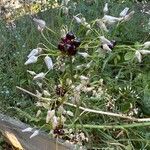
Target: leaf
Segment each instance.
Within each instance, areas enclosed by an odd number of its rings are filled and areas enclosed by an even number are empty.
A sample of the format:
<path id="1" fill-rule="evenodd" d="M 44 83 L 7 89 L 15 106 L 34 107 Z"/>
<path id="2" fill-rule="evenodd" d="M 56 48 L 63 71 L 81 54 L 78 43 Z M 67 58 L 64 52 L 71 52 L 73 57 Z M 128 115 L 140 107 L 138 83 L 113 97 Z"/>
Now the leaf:
<path id="1" fill-rule="evenodd" d="M 132 52 L 127 52 L 124 57 L 124 58 L 126 61 L 130 60 L 134 57 L 134 53 Z"/>

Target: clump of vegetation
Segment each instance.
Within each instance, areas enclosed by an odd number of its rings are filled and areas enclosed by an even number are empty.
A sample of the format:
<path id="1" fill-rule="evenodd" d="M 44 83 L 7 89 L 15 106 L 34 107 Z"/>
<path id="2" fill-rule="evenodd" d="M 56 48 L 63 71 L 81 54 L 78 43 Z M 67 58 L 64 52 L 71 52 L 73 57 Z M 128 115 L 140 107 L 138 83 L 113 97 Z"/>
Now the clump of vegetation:
<path id="1" fill-rule="evenodd" d="M 19 83 L 17 88 L 35 98 L 34 102 L 36 107 L 29 105 L 33 103 L 33 99 L 23 94 L 23 98 L 30 99 L 26 102 L 19 100 L 11 103 L 9 110 L 15 109 L 22 117 L 30 121 L 30 123 L 39 126 L 43 129 L 49 130 L 51 136 L 61 138 L 67 142 L 88 147 L 104 148 L 104 147 L 125 149 L 128 148 L 132 149 L 145 148 L 149 148 L 149 132 L 145 135 L 146 128 L 149 124 L 150 119 L 144 116 L 149 115 L 149 75 L 149 67 L 148 62 L 150 51 L 150 42 L 148 41 L 149 35 L 145 32 L 148 28 L 143 29 L 145 35 L 144 39 L 134 36 L 134 34 L 138 35 L 142 32 L 131 33 L 131 30 L 128 31 L 128 26 L 139 22 L 134 18 L 137 12 L 128 7 L 121 9 L 118 6 L 119 13 L 110 8 L 114 3 L 110 4 L 102 4 L 97 1 L 85 1 L 80 3 L 68 1 L 63 1 L 62 3 L 58 3 L 57 7 L 53 9 L 47 21 L 44 21 L 44 13 L 38 18 L 31 15 L 32 21 L 30 26 L 20 39 L 20 34 L 17 35 L 17 27 L 11 31 L 9 27 L 8 32 L 11 38 L 16 36 L 14 40 L 14 49 L 19 48 L 24 49 L 21 59 L 18 54 L 19 61 L 15 62 L 14 66 L 19 68 L 16 71 Z M 101 5 L 103 12 L 99 13 L 93 11 L 92 7 L 97 7 Z M 31 136 L 32 139 L 38 134 L 39 130 L 36 130 Z M 90 14 L 84 14 L 85 10 L 91 8 Z M 23 132 L 31 131 L 32 128 L 23 130 Z M 28 49 L 33 49 L 28 53 L 24 51 Z M 25 55 L 27 55 L 27 59 L 23 60 Z M 54 18 L 54 13 L 59 15 Z M 27 38 L 29 33 L 31 39 Z M 8 59 L 10 64 L 10 59 L 11 54 Z M 20 110 L 25 107 L 25 111 Z M 37 115 L 34 117 L 34 112 Z"/>

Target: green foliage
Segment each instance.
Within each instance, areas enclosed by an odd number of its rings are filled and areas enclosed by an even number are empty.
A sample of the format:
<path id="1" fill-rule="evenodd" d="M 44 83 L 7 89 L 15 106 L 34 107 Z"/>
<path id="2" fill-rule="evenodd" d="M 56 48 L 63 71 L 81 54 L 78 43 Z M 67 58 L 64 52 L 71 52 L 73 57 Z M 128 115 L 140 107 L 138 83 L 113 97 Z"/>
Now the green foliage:
<path id="1" fill-rule="evenodd" d="M 48 31 L 44 31 L 44 33 L 50 43 L 52 43 L 57 46 L 60 35 L 60 30 L 64 24 L 72 29 L 81 39 L 83 43 L 81 47 L 80 51 L 84 51 L 84 46 L 87 42 L 89 45 L 88 53 L 92 56 L 90 59 L 94 62 L 91 66 L 92 69 L 88 72 L 86 68 L 82 70 L 73 69 L 73 74 L 83 75 L 91 74 L 96 75 L 91 77 L 91 83 L 97 88 L 101 87 L 100 79 L 103 79 L 102 92 L 103 92 L 99 98 L 94 98 L 89 94 L 82 96 L 82 101 L 85 106 L 98 110 L 110 111 L 115 112 L 120 112 L 128 114 L 130 113 L 131 103 L 133 107 L 137 107 L 142 110 L 134 117 L 140 117 L 141 114 L 148 115 L 150 114 L 149 110 L 150 106 L 150 94 L 149 56 L 144 57 L 141 64 L 137 63 L 134 58 L 135 51 L 130 50 L 138 48 L 139 43 L 149 40 L 149 31 L 145 30 L 142 25 L 148 23 L 148 16 L 141 14 L 137 9 L 133 19 L 114 28 L 110 29 L 111 33 L 108 38 L 117 39 L 117 45 L 111 54 L 106 55 L 101 54 L 101 56 L 96 52 L 99 48 L 98 47 L 92 48 L 99 43 L 96 32 L 92 32 L 89 36 L 85 36 L 86 30 L 82 26 L 78 25 L 74 22 L 71 22 L 72 16 L 81 13 L 86 18 L 87 22 L 91 22 L 95 19 L 102 18 L 102 10 L 104 5 L 103 1 L 95 1 L 89 4 L 85 1 L 77 1 L 78 6 L 76 10 L 70 10 L 70 14 L 64 17 L 59 8 L 54 8 L 38 14 L 39 18 L 43 18 L 46 22 L 48 27 L 49 27 L 59 35 L 57 37 Z M 1 53 L 0 60 L 0 99 L 1 111 L 10 115 L 18 117 L 22 121 L 39 126 L 43 125 L 45 120 L 46 111 L 42 110 L 44 114 L 37 119 L 35 117 L 37 110 L 34 105 L 36 101 L 35 99 L 25 94 L 20 93 L 16 88 L 17 85 L 34 92 L 36 89 L 36 85 L 32 81 L 31 77 L 26 72 L 27 69 L 32 70 L 36 70 L 36 72 L 45 71 L 46 69 L 41 59 L 38 64 L 27 67 L 24 66 L 25 58 L 30 51 L 32 49 L 36 47 L 38 43 L 42 43 L 48 46 L 50 50 L 49 54 L 57 55 L 57 52 L 44 40 L 42 36 L 37 30 L 30 18 L 28 16 L 24 16 L 15 21 L 17 28 L 13 30 L 6 28 L 5 23 L 1 20 L 0 27 L 0 41 L 2 41 L 0 44 Z M 89 146 L 93 143 L 92 147 L 108 147 L 116 149 L 118 148 L 123 149 L 149 149 L 149 142 L 150 138 L 149 133 L 149 128 L 143 127 L 138 128 L 128 129 L 109 129 L 81 129 L 91 136 Z M 123 123 L 124 121 L 120 119 L 92 114 L 86 114 L 81 117 L 82 122 L 77 122 L 82 124 L 86 123 L 93 124 L 109 124 L 114 125 Z M 117 15 L 126 5 L 132 9 L 136 9 L 131 0 L 122 4 L 122 0 L 117 3 L 111 1 L 110 6 L 111 14 Z M 55 81 L 59 76 L 62 82 L 69 76 L 67 72 L 52 72 L 46 77 L 50 80 L 48 84 L 50 89 L 53 90 Z M 74 66 L 80 65 L 80 63 L 86 64 L 89 63 L 89 59 L 82 59 L 82 57 L 77 57 L 73 65 Z M 107 107 L 108 102 L 113 102 L 110 100 L 115 100 L 115 108 Z M 94 26 L 97 32 L 101 33 L 101 30 Z M 65 68 L 69 71 L 69 65 Z M 52 56 L 54 62 L 56 58 Z M 111 145 L 111 143 L 116 143 L 116 145 Z M 76 112 L 74 108 L 72 112 Z"/>

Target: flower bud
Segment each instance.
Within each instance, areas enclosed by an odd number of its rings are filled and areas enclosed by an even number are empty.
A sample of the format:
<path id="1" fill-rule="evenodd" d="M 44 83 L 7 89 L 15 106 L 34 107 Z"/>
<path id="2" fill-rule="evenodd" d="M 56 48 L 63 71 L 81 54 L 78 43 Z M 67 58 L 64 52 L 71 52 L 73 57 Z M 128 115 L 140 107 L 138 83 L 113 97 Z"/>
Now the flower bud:
<path id="1" fill-rule="evenodd" d="M 53 64 L 52 59 L 48 56 L 47 55 L 44 59 L 46 65 L 49 70 L 53 69 Z"/>
<path id="2" fill-rule="evenodd" d="M 125 17 L 126 16 L 129 9 L 127 6 L 125 9 L 124 7 L 124 9 L 120 14 L 121 17 Z"/>
<path id="3" fill-rule="evenodd" d="M 38 58 L 37 56 L 31 56 L 25 63 L 25 65 L 32 64 L 37 62 Z"/>
<path id="4" fill-rule="evenodd" d="M 40 73 L 35 76 L 34 76 L 33 80 L 40 80 L 44 78 L 46 74 L 42 72 Z"/>

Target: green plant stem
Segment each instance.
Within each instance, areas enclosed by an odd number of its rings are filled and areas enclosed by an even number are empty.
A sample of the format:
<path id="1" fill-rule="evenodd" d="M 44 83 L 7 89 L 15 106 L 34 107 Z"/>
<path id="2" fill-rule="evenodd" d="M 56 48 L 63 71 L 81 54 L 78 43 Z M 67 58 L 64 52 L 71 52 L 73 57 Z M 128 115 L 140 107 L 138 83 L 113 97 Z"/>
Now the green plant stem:
<path id="1" fill-rule="evenodd" d="M 42 31 L 41 33 L 42 37 L 46 40 L 46 42 L 52 46 L 53 48 L 57 48 L 57 47 L 48 41 L 48 40 L 43 33 Z"/>
<path id="2" fill-rule="evenodd" d="M 79 125 L 81 124 L 76 124 L 76 128 L 83 128 L 98 129 L 119 129 L 128 128 L 141 127 L 150 126 L 150 122 L 143 122 L 141 123 L 137 123 L 129 124 L 115 125 L 97 125 L 85 124 Z M 64 125 L 67 127 L 72 128 L 73 127 L 72 123 L 71 125 Z"/>
<path id="3" fill-rule="evenodd" d="M 69 64 L 70 74 L 70 78 L 72 81 L 73 82 L 74 81 L 73 74 L 73 67 L 72 56 L 70 56 L 69 59 Z"/>

